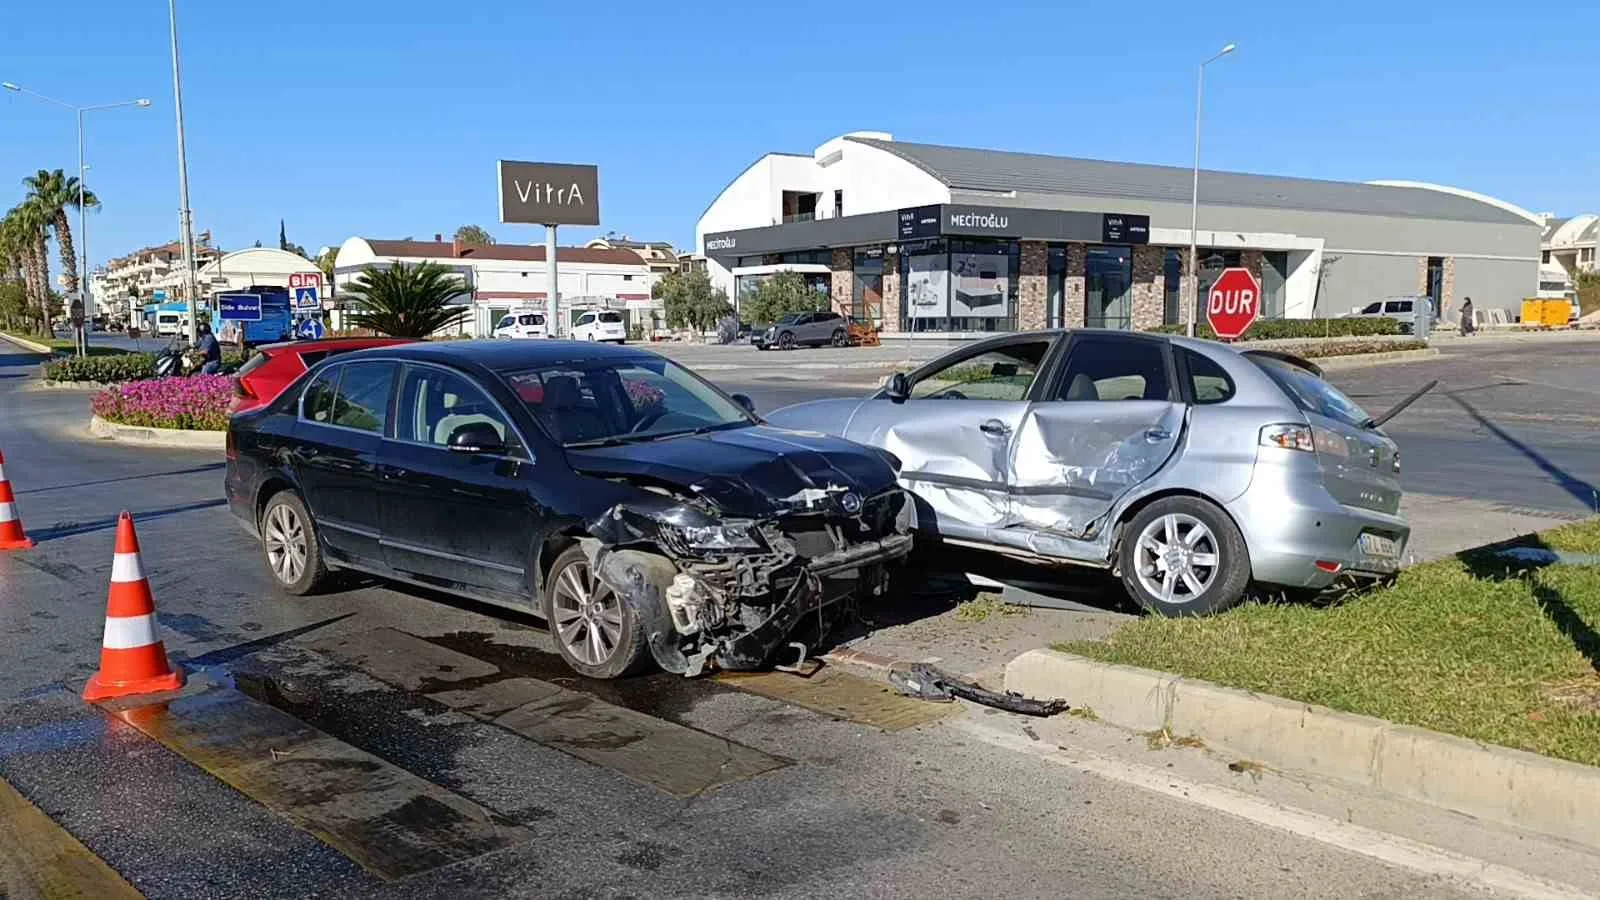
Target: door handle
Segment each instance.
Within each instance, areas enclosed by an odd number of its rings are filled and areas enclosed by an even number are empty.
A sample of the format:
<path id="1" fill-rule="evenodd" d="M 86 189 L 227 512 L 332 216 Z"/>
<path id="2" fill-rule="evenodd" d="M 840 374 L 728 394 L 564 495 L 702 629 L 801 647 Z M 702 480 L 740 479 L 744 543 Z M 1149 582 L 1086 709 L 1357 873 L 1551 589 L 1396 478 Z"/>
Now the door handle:
<path id="1" fill-rule="evenodd" d="M 1170 431 L 1160 428 L 1152 428 L 1145 431 L 1145 436 L 1148 441 L 1153 443 L 1170 439 L 1173 435 Z"/>
<path id="2" fill-rule="evenodd" d="M 377 469 L 380 477 L 387 480 L 394 480 L 407 477 L 410 473 L 406 469 L 388 465 L 379 465 Z"/>
<path id="3" fill-rule="evenodd" d="M 1011 429 L 1009 425 L 997 419 L 991 419 L 984 422 L 979 426 L 981 431 L 992 436 L 1002 436 L 1010 433 Z"/>
<path id="4" fill-rule="evenodd" d="M 319 454 L 318 450 L 312 447 L 301 445 L 290 452 L 295 458 L 301 461 L 309 461 L 316 458 Z"/>

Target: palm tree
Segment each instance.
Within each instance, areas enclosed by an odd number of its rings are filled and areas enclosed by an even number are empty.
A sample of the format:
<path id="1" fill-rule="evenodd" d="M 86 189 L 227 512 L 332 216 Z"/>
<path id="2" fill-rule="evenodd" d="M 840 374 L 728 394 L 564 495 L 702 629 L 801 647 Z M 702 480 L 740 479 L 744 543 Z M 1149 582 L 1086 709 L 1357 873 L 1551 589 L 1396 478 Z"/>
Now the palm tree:
<path id="1" fill-rule="evenodd" d="M 8 242 L 20 248 L 23 264 L 24 284 L 41 334 L 49 333 L 50 299 L 47 237 L 50 221 L 43 206 L 35 201 L 29 200 L 12 209 L 6 216 Z"/>
<path id="2" fill-rule="evenodd" d="M 13 209 L 0 219 L 0 281 L 14 281 L 25 284 L 28 279 L 25 247 L 32 243 L 27 241 Z"/>
<path id="3" fill-rule="evenodd" d="M 410 265 L 398 262 L 385 269 L 369 266 L 345 289 L 358 310 L 351 318 L 354 327 L 372 329 L 381 334 L 399 337 L 424 338 L 442 329 L 458 324 L 467 315 L 467 309 L 451 304 L 468 290 L 460 277 L 436 263 L 426 262 Z"/>
<path id="4" fill-rule="evenodd" d="M 68 211 L 79 207 L 79 178 L 66 176 L 62 169 L 52 171 L 40 170 L 34 175 L 24 179 L 24 186 L 28 188 L 28 200 L 42 205 L 57 240 L 68 293 L 75 293 L 80 289 L 77 260 Z M 91 209 L 99 206 L 99 202 L 93 193 L 85 189 L 81 199 L 84 207 Z"/>

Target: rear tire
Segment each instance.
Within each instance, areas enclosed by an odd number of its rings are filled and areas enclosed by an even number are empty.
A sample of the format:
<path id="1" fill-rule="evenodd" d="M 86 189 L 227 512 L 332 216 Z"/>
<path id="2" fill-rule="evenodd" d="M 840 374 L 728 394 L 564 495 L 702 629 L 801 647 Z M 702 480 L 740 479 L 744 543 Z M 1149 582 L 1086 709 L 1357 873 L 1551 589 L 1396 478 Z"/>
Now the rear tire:
<path id="1" fill-rule="evenodd" d="M 836 329 L 831 336 L 831 344 L 835 347 L 845 347 L 848 343 L 848 335 L 844 329 Z"/>
<path id="2" fill-rule="evenodd" d="M 322 554 L 315 522 L 301 498 L 291 490 L 285 490 L 273 495 L 263 511 L 259 525 L 264 558 L 275 583 L 286 593 L 296 596 L 305 596 L 319 592 L 330 582 L 330 574 Z"/>
<path id="3" fill-rule="evenodd" d="M 1130 597 L 1148 612 L 1167 617 L 1200 616 L 1221 612 L 1240 603 L 1251 576 L 1249 553 L 1242 535 L 1229 516 L 1214 504 L 1200 498 L 1181 496 L 1158 500 L 1143 509 L 1126 525 L 1118 555 L 1121 580 Z"/>
<path id="4" fill-rule="evenodd" d="M 591 562 L 581 546 L 573 545 L 561 553 L 551 566 L 542 591 L 542 612 L 553 640 L 564 661 L 578 674 L 597 679 L 615 679 L 641 671 L 651 659 L 647 637 L 631 606 L 594 575 Z"/>

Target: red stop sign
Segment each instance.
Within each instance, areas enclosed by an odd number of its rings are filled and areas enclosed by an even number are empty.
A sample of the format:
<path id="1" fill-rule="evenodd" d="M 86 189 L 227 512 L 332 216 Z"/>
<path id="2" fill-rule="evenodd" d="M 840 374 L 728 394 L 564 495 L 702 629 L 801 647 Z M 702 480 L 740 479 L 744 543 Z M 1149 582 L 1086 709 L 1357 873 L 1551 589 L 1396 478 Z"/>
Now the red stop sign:
<path id="1" fill-rule="evenodd" d="M 1246 268 L 1229 268 L 1224 271 L 1210 289 L 1207 301 L 1207 320 L 1218 337 L 1224 339 L 1240 338 L 1259 316 L 1260 286 L 1255 276 Z"/>

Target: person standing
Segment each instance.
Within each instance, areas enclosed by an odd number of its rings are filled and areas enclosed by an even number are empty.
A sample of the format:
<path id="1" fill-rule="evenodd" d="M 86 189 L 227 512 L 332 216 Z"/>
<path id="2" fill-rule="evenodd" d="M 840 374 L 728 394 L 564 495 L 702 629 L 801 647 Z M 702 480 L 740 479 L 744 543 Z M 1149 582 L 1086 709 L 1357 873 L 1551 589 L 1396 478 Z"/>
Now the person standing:
<path id="1" fill-rule="evenodd" d="M 1473 306 L 1473 302 L 1470 297 L 1466 297 L 1463 302 L 1460 313 L 1460 333 L 1463 337 L 1471 334 L 1476 330 L 1475 326 Z"/>

